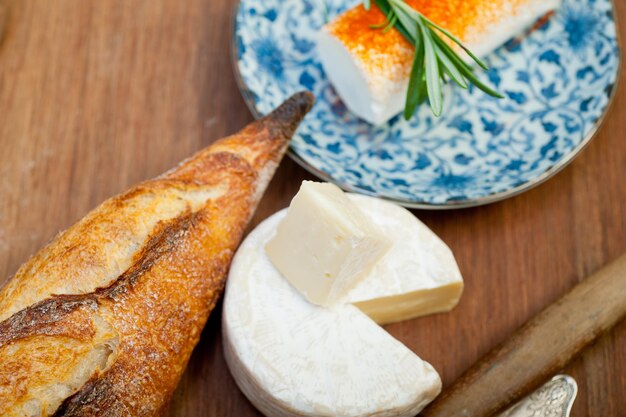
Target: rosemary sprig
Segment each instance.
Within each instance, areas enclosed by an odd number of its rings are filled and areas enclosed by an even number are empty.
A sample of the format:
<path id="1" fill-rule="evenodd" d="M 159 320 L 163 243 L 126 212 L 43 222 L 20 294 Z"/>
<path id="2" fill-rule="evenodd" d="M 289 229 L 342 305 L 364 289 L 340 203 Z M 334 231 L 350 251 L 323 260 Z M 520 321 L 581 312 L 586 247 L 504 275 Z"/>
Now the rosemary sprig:
<path id="1" fill-rule="evenodd" d="M 456 37 L 447 30 L 436 24 L 401 0 L 373 0 L 386 17 L 385 21 L 379 25 L 373 25 L 372 29 L 382 29 L 384 33 L 392 28 L 397 29 L 407 40 L 415 46 L 415 53 L 411 70 L 403 117 L 408 120 L 414 113 L 418 105 L 428 98 L 434 116 L 441 116 L 443 105 L 443 99 L 442 86 L 447 77 L 464 89 L 468 89 L 470 82 L 488 95 L 499 98 L 503 96 L 483 83 L 477 78 L 472 69 L 442 37 L 446 37 L 461 48 L 481 69 L 488 70 L 486 64 L 477 57 Z M 369 10 L 371 6 L 371 0 L 363 0 L 364 7 Z"/>

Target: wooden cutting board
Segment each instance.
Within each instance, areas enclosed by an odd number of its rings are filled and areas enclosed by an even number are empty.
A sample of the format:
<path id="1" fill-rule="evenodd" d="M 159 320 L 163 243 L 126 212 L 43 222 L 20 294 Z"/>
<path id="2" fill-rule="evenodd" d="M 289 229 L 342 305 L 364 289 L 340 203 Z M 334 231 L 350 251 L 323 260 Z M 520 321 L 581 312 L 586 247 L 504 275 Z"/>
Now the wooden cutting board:
<path id="1" fill-rule="evenodd" d="M 231 71 L 230 26 L 235 2 L 227 0 L 101 0 L 0 0 L 0 21 L 3 6 L 8 13 L 0 49 L 0 284 L 10 277 L 25 260 L 52 237 L 109 196 L 162 171 L 216 138 L 239 129 L 251 118 L 240 97 Z M 600 133 L 576 161 L 548 183 L 513 199 L 485 207 L 449 212 L 415 212 L 453 248 L 466 279 L 466 290 L 460 305 L 451 313 L 387 326 L 390 332 L 438 369 L 446 386 L 517 327 L 586 276 L 626 250 L 626 73 L 622 73 L 616 100 Z M 258 416 L 230 378 L 221 353 L 218 310 L 210 320 L 171 405 L 170 416 Z M 566 369 L 580 385 L 572 416 L 622 417 L 626 404 L 626 324 L 621 324 Z M 303 179 L 313 179 L 289 159 L 284 161 L 257 214 L 255 223 L 288 204 Z M 626 2 L 615 1 L 619 18 L 626 23 Z M 622 43 L 626 43 L 626 24 L 620 26 Z"/>

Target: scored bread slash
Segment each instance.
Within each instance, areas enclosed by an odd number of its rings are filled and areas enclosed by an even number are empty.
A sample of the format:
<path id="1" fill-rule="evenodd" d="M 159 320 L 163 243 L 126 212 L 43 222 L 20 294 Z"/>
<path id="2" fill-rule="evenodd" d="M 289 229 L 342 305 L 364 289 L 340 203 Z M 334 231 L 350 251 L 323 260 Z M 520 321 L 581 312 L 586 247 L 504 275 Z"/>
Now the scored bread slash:
<path id="1" fill-rule="evenodd" d="M 161 415 L 179 380 L 206 321 L 222 292 L 231 258 L 258 203 L 296 128 L 312 106 L 313 98 L 310 93 L 297 93 L 267 116 L 249 125 L 238 133 L 218 141 L 165 174 L 137 185 L 125 193 L 107 200 L 55 239 L 21 267 L 0 292 L 0 416 L 105 416 L 116 417 Z"/>

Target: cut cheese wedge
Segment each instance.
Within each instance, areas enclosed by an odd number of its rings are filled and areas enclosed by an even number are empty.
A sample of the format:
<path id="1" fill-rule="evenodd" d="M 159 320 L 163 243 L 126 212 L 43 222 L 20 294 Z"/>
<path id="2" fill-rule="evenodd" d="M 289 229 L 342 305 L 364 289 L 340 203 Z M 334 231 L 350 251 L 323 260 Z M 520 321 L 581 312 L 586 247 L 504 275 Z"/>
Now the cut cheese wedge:
<path id="1" fill-rule="evenodd" d="M 396 29 L 384 33 L 369 26 L 384 23 L 385 17 L 375 5 L 368 12 L 360 4 L 342 14 L 321 29 L 318 40 L 318 52 L 326 74 L 348 108 L 359 117 L 375 125 L 384 123 L 403 109 L 414 48 Z M 538 18 L 560 6 L 561 0 L 405 0 L 409 5 L 459 38 L 472 51 L 479 57 L 487 55 L 505 42 L 533 24 Z"/>
<path id="2" fill-rule="evenodd" d="M 354 304 L 379 324 L 386 324 L 435 313 L 448 311 L 457 305 L 463 290 L 463 279 L 452 252 L 442 240 L 405 208 L 383 200 L 351 193 L 350 197 L 364 213 L 394 244 L 380 262 L 376 263 L 370 273 L 353 289 L 347 295 L 343 301 Z"/>
<path id="3" fill-rule="evenodd" d="M 222 330 L 225 356 L 230 370 L 240 389 L 261 412 L 268 416 L 414 416 L 439 393 L 442 384 L 435 369 L 387 333 L 363 311 L 383 322 L 451 308 L 458 300 L 463 285 L 458 269 L 447 247 L 407 211 L 390 203 L 369 197 L 349 195 L 371 221 L 393 241 L 393 246 L 361 283 L 346 295 L 345 301 L 327 308 L 312 304 L 276 270 L 264 251 L 265 246 L 273 237 L 279 224 L 286 214 L 284 210 L 265 220 L 243 242 L 233 260 L 224 301 Z M 413 245 L 422 239 L 414 248 L 400 248 Z"/>

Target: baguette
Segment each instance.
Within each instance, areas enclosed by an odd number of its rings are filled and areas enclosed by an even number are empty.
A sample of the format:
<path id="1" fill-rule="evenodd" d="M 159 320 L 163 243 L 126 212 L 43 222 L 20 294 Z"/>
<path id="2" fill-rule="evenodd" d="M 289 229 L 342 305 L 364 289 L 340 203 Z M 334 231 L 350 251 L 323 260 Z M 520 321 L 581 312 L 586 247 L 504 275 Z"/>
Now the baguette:
<path id="1" fill-rule="evenodd" d="M 313 104 L 310 93 L 298 93 L 265 118 L 251 124 L 239 133 L 216 142 L 165 174 L 135 186 L 127 192 L 106 201 L 73 226 L 61 234 L 23 265 L 0 292 L 0 416 L 146 416 L 161 415 L 178 382 L 209 315 L 222 292 L 231 258 L 256 207 L 298 124 Z"/>

